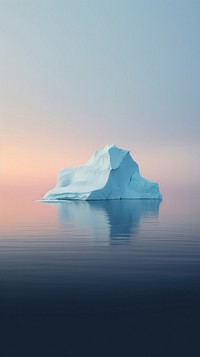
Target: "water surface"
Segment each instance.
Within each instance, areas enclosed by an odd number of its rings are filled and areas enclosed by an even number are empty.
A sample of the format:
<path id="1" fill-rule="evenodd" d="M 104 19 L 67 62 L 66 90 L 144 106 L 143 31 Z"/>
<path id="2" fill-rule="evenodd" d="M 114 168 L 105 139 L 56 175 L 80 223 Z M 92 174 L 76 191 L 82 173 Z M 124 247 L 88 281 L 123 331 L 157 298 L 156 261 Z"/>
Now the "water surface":
<path id="1" fill-rule="evenodd" d="M 0 282 L 1 356 L 135 356 L 198 356 L 198 328 L 200 321 L 200 200 L 195 194 L 168 194 L 162 202 L 154 200 L 131 200 L 84 202 L 62 202 L 50 204 L 36 202 L 30 195 L 1 200 L 0 234 Z"/>

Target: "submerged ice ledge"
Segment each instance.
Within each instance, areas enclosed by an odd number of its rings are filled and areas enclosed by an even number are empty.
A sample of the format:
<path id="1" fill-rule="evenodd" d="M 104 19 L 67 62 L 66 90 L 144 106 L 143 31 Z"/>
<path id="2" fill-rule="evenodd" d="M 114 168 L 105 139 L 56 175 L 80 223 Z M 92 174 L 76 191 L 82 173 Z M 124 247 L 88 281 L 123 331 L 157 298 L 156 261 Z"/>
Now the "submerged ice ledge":
<path id="1" fill-rule="evenodd" d="M 87 163 L 76 167 L 66 168 L 59 171 L 57 179 L 57 183 L 55 188 L 47 192 L 43 198 L 44 201 L 77 200 L 96 200 L 119 199 L 162 199 L 158 184 L 150 181 L 142 177 L 140 174 L 138 165 L 132 158 L 129 151 L 117 147 L 113 145 L 107 145 L 104 149 L 95 152 Z"/>

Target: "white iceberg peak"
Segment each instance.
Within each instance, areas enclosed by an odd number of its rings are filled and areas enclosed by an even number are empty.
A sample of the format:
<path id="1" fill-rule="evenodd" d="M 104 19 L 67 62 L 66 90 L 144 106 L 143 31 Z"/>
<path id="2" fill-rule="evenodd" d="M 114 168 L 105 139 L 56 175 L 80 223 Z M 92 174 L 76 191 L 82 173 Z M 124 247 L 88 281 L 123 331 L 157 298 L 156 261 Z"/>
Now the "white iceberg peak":
<path id="1" fill-rule="evenodd" d="M 92 156 L 86 164 L 71 168 L 65 168 L 59 171 L 57 179 L 57 183 L 55 188 L 46 193 L 43 200 L 90 200 L 113 199 L 161 199 L 162 197 L 159 191 L 158 184 L 145 179 L 141 177 L 137 163 L 132 159 L 128 150 L 124 150 L 114 145 L 107 145 L 101 150 L 97 150 Z"/>

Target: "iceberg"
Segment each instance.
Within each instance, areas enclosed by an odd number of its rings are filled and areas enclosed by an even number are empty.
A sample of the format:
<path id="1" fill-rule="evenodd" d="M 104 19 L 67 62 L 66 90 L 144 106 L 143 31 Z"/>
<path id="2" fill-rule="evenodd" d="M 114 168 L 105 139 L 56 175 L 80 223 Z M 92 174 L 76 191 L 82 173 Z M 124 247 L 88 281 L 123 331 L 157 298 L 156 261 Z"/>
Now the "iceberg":
<path id="1" fill-rule="evenodd" d="M 100 200 L 123 199 L 162 199 L 158 184 L 150 181 L 140 176 L 139 165 L 131 158 L 130 151 L 121 149 L 114 145 L 107 145 L 101 150 L 97 150 L 92 156 L 87 163 L 76 167 L 65 168 L 59 171 L 57 179 L 56 187 L 49 191 L 44 195 L 43 200 L 47 201 L 70 200 Z"/>

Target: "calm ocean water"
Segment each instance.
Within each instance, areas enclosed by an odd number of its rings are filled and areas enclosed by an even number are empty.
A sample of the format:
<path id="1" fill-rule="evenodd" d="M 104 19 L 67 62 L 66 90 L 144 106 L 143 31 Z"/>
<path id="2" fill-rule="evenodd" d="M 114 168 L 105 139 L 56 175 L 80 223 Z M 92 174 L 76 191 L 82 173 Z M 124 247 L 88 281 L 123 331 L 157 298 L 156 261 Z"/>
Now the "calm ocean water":
<path id="1" fill-rule="evenodd" d="M 151 200 L 142 200 L 83 202 L 63 202 L 51 204 L 36 202 L 29 196 L 9 198 L 5 197 L 1 201 L 0 232 L 0 309 L 1 333 L 0 356 L 119 356 L 177 356 L 199 356 L 200 296 L 200 197 L 190 193 L 170 193 L 164 197 L 162 202 Z"/>

